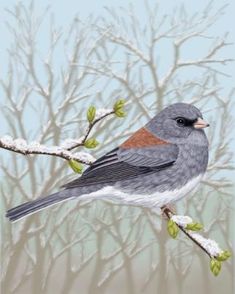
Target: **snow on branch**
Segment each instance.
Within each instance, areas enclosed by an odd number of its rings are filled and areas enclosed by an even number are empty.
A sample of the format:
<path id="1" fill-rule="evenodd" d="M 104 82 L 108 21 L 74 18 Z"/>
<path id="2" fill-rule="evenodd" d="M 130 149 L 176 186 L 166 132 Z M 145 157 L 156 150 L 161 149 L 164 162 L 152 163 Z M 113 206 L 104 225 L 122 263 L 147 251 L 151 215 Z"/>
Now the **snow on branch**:
<path id="1" fill-rule="evenodd" d="M 36 154 L 46 155 L 59 157 L 69 161 L 71 160 L 79 162 L 88 165 L 95 161 L 95 158 L 87 152 L 79 152 L 73 153 L 72 150 L 78 147 L 84 147 L 89 149 L 94 148 L 98 145 L 98 141 L 93 138 L 88 138 L 94 126 L 100 121 L 114 114 L 119 117 L 123 117 L 125 114 L 123 108 L 125 101 L 123 100 L 119 100 L 114 105 L 113 109 L 97 109 L 93 106 L 89 107 L 87 114 L 87 119 L 89 124 L 84 136 L 78 139 L 67 139 L 58 146 L 46 146 L 37 142 L 33 142 L 29 143 L 25 140 L 20 138 L 14 139 L 9 136 L 4 136 L 0 138 L 0 148 L 4 149 L 25 155 Z"/>
<path id="2" fill-rule="evenodd" d="M 184 229 L 188 230 L 187 233 L 203 247 L 207 252 L 210 257 L 215 257 L 219 256 L 222 252 L 222 250 L 219 246 L 214 240 L 208 239 L 197 233 L 193 233 L 190 231 L 200 230 L 202 227 L 202 225 L 198 223 L 194 223 L 191 217 L 187 216 L 177 215 L 172 215 L 170 218 L 176 225 Z"/>
<path id="3" fill-rule="evenodd" d="M 212 272 L 216 277 L 219 273 L 222 265 L 221 262 L 227 260 L 231 256 L 231 252 L 222 250 L 216 241 L 206 238 L 200 234 L 195 232 L 202 229 L 202 225 L 193 221 L 191 217 L 188 216 L 176 215 L 167 207 L 163 207 L 162 210 L 163 214 L 168 218 L 168 226 L 167 224 L 168 233 L 175 239 L 177 236 L 180 229 L 187 237 L 188 237 L 199 247 L 210 257 L 210 267 Z"/>
<path id="4" fill-rule="evenodd" d="M 48 147 L 37 142 L 34 142 L 28 143 L 23 139 L 13 139 L 12 137 L 8 136 L 3 136 L 0 140 L 0 148 L 1 148 L 18 153 L 25 155 L 36 154 L 47 155 L 59 157 L 68 160 L 73 160 L 78 161 L 85 164 L 90 164 L 96 159 L 94 158 L 90 154 L 83 152 L 78 152 L 73 154 L 72 152 L 62 147 L 58 146 L 52 146 Z M 80 144 L 79 140 L 74 140 L 72 141 Z"/>

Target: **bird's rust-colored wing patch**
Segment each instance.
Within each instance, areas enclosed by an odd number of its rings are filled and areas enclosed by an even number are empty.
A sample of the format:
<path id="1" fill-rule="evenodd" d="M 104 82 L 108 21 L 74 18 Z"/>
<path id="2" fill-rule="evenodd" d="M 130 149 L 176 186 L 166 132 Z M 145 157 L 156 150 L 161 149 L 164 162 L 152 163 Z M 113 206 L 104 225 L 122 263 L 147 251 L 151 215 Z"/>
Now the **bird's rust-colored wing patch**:
<path id="1" fill-rule="evenodd" d="M 144 127 L 139 130 L 123 143 L 120 147 L 123 148 L 127 148 L 125 149 L 131 148 L 150 147 L 150 146 L 167 144 L 169 143 L 165 141 L 160 139 L 155 136 L 149 131 L 145 128 Z"/>

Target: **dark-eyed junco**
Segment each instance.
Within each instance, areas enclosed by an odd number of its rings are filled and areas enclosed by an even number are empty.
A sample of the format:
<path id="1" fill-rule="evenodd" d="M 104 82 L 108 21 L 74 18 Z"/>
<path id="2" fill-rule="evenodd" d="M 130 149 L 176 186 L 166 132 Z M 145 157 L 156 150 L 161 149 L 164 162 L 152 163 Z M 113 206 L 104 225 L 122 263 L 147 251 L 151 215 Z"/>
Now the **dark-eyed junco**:
<path id="1" fill-rule="evenodd" d="M 209 125 L 203 120 L 201 112 L 193 105 L 182 103 L 176 103 L 164 109 L 149 122 L 135 133 L 127 140 L 119 146 L 97 160 L 84 172 L 82 176 L 64 185 L 64 189 L 54 194 L 25 203 L 9 210 L 6 215 L 11 221 L 17 220 L 27 215 L 62 201 L 70 199 L 104 199 L 129 205 L 141 206 L 153 208 L 162 207 L 187 195 L 199 182 L 205 172 L 208 161 L 208 142 L 203 129 Z"/>

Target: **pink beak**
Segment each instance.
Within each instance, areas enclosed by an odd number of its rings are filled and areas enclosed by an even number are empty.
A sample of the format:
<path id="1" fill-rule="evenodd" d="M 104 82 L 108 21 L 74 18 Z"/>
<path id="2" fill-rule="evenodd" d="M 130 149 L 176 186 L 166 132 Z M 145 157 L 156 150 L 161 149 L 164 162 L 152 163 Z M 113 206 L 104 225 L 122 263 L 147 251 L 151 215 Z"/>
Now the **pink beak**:
<path id="1" fill-rule="evenodd" d="M 198 118 L 196 122 L 194 124 L 194 128 L 199 129 L 205 128 L 210 126 L 209 125 L 207 122 L 200 118 Z"/>

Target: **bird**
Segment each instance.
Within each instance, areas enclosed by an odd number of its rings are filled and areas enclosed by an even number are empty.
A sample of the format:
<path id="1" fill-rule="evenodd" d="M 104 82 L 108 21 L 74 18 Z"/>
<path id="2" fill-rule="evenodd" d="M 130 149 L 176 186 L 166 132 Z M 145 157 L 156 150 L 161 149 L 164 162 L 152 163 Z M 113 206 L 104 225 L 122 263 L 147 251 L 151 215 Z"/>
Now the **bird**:
<path id="1" fill-rule="evenodd" d="M 202 114 L 198 108 L 191 104 L 185 103 L 175 103 L 166 107 L 150 120 L 149 122 L 139 129 L 126 140 L 118 146 L 99 158 L 85 170 L 81 176 L 62 186 L 63 189 L 55 193 L 22 204 L 7 211 L 6 216 L 10 221 L 16 221 L 24 217 L 55 204 L 72 199 L 77 199 L 81 200 L 88 199 L 101 199 L 126 205 L 140 206 L 152 209 L 162 208 L 175 202 L 188 195 L 200 182 L 206 171 L 208 163 L 208 140 L 204 130 L 209 125 L 203 118 Z"/>

